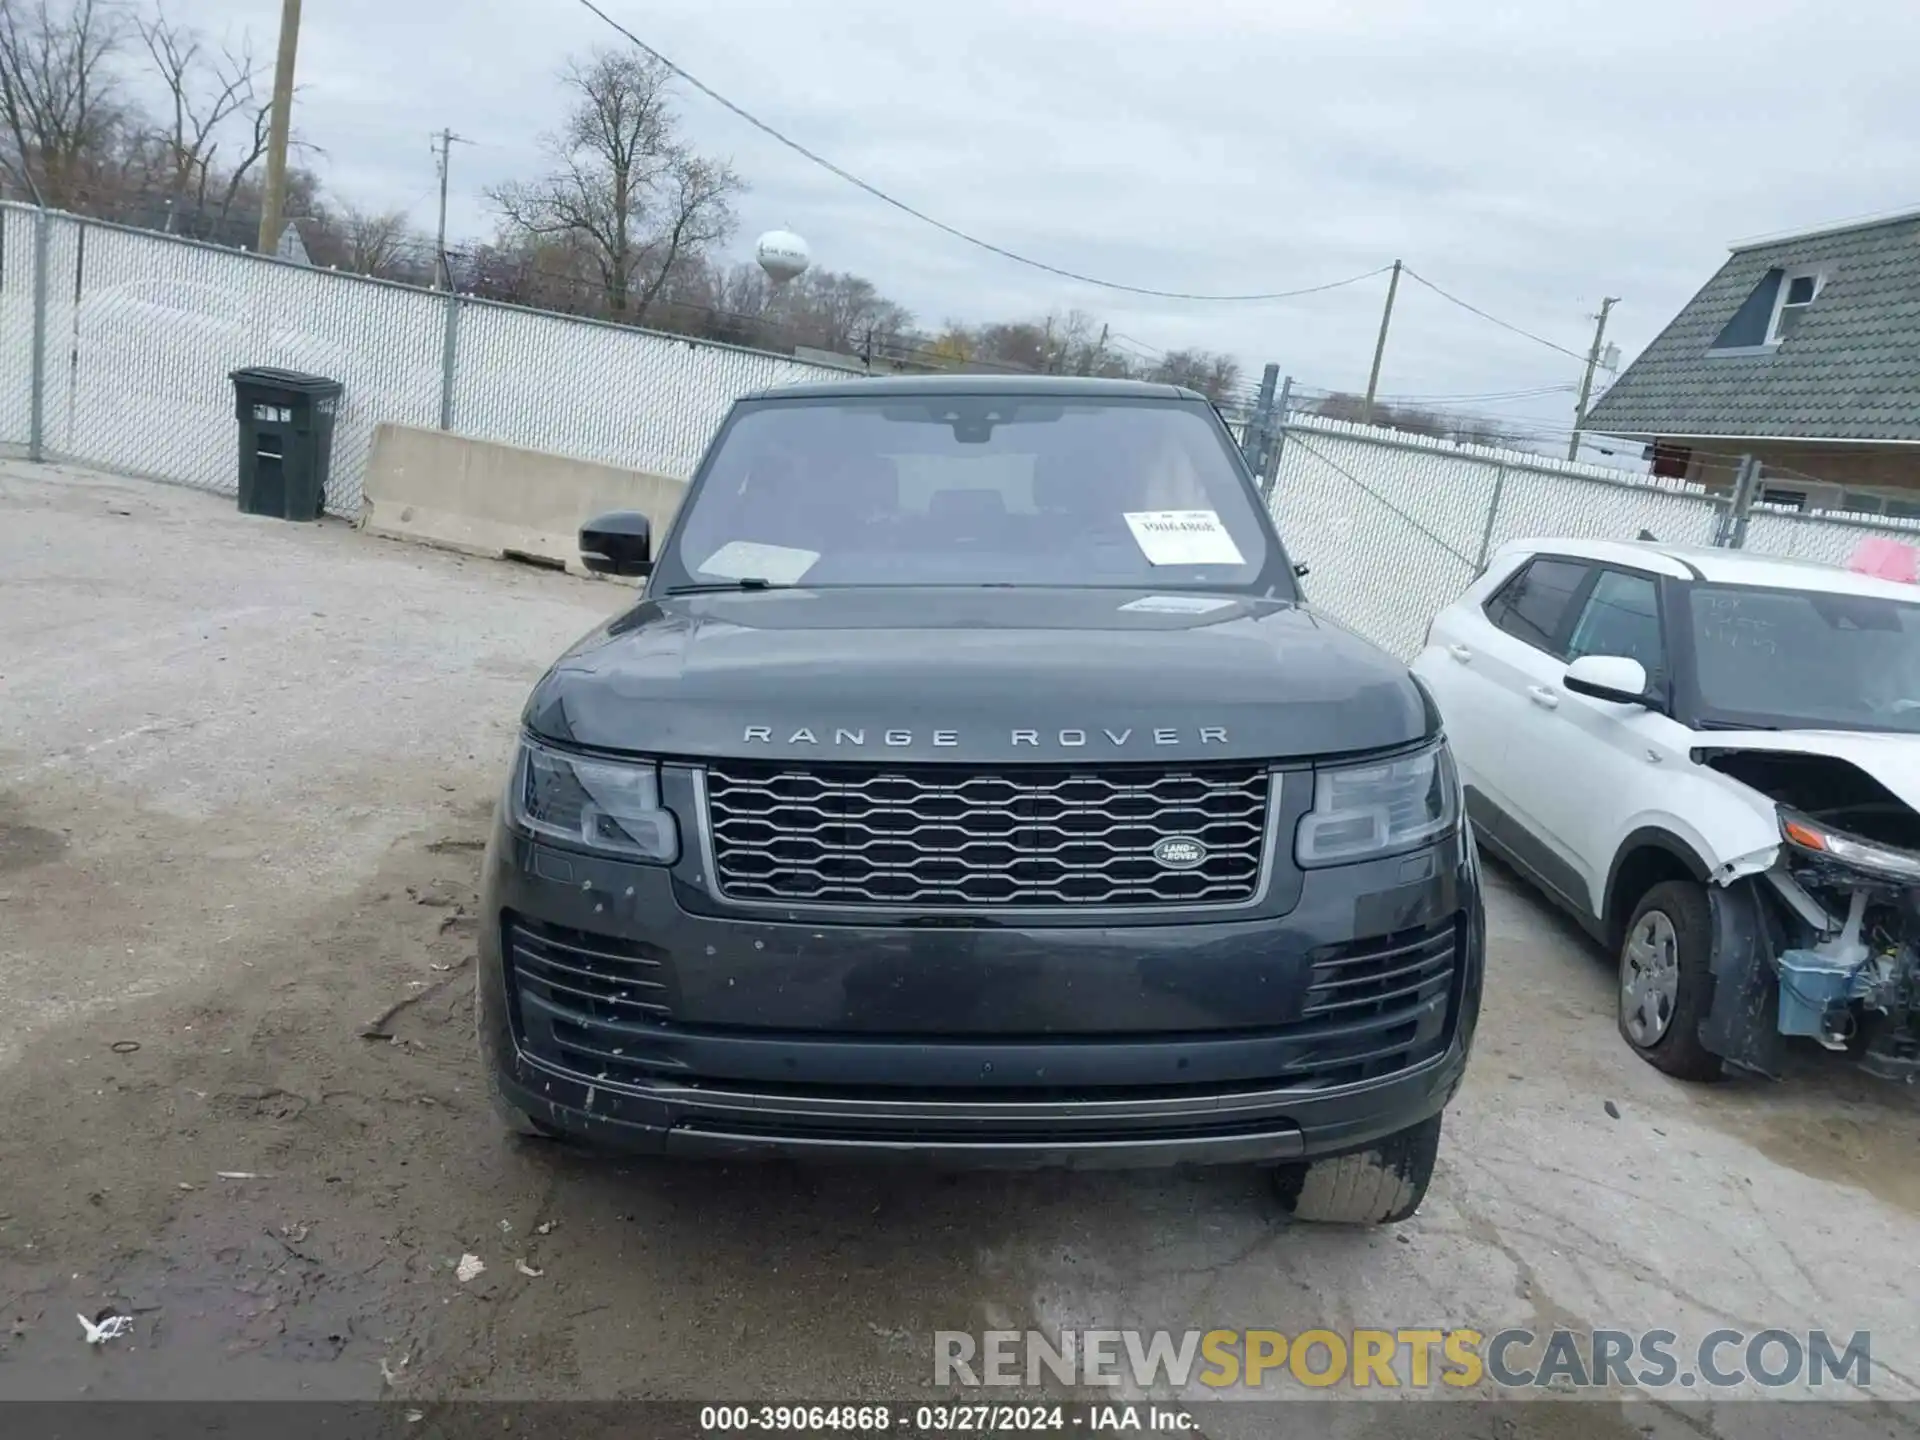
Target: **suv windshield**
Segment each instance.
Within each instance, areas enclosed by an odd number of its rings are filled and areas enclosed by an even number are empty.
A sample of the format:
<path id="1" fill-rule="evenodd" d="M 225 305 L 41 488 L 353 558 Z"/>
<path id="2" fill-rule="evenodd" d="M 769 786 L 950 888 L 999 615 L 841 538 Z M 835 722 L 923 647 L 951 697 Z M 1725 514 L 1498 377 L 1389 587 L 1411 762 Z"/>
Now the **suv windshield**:
<path id="1" fill-rule="evenodd" d="M 1697 683 L 1704 718 L 1711 722 L 1789 729 L 1837 728 L 1920 733 L 1920 604 L 1869 596 L 1762 588 L 1700 585 L 1692 588 L 1688 598 Z"/>
<path id="2" fill-rule="evenodd" d="M 1259 520 L 1256 501 L 1212 412 L 1199 402 L 973 395 L 771 402 L 743 407 L 728 426 L 663 559 L 664 588 L 746 581 L 814 587 L 909 585 L 1083 586 L 1176 589 L 1249 588 L 1278 557 Z M 1279 565 L 1273 586 L 1292 597 L 1291 573 Z"/>

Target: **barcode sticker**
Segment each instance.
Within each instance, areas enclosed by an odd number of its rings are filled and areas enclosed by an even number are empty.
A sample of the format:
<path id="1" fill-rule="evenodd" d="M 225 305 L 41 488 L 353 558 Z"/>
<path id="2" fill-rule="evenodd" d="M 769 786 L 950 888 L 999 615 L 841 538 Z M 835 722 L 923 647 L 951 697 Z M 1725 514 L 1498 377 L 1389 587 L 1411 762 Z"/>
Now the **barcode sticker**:
<path id="1" fill-rule="evenodd" d="M 1215 511 L 1124 512 L 1124 516 L 1145 558 L 1154 566 L 1187 565 L 1243 565 L 1244 558 Z"/>

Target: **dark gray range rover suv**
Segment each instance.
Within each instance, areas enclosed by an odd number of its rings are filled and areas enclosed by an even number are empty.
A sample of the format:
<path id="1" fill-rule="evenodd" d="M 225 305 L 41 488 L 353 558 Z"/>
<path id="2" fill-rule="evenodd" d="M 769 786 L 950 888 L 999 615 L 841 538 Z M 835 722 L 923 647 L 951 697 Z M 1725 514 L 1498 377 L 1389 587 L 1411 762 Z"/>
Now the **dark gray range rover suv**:
<path id="1" fill-rule="evenodd" d="M 590 568 L 648 580 L 638 603 L 575 645 L 536 686 L 486 861 L 477 1026 L 497 1109 L 515 1130 L 675 1154 L 917 1157 L 939 1163 L 1109 1165 L 1239 1161 L 1275 1167 L 1284 1203 L 1301 1217 L 1372 1224 L 1410 1216 L 1421 1200 L 1479 1011 L 1485 933 L 1476 862 L 1436 710 L 1403 666 L 1312 611 L 1229 435 L 1205 398 L 1173 387 L 1085 380 L 947 377 L 864 381 L 756 394 L 733 407 L 659 543 L 642 515 L 607 515 L 581 533 Z"/>

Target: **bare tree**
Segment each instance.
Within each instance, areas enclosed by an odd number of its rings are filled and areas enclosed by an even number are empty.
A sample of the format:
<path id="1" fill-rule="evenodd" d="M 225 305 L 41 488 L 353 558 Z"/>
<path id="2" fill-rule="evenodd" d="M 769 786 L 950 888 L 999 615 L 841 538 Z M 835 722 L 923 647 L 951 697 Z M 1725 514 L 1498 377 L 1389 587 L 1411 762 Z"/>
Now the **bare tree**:
<path id="1" fill-rule="evenodd" d="M 253 169 L 263 162 L 269 145 L 271 122 L 271 97 L 255 100 L 249 107 L 249 124 L 231 158 L 232 162 L 226 170 L 217 208 L 217 223 L 222 233 L 226 230 L 237 203 L 248 186 Z M 298 140 L 290 137 L 289 150 L 307 148 Z M 290 174 L 289 187 L 291 193 L 292 182 Z"/>
<path id="2" fill-rule="evenodd" d="M 1150 367 L 1145 378 L 1160 382 L 1180 385 L 1201 392 L 1217 403 L 1240 382 L 1239 363 L 1227 355 L 1201 350 L 1176 350 L 1165 353 Z"/>
<path id="3" fill-rule="evenodd" d="M 736 314 L 757 316 L 766 311 L 772 303 L 774 288 L 765 272 L 757 264 L 741 263 L 732 267 L 719 278 L 714 290 L 715 302 L 719 308 Z"/>
<path id="4" fill-rule="evenodd" d="M 384 278 L 394 278 L 410 259 L 414 244 L 403 212 L 368 213 L 349 206 L 344 210 L 337 224 L 344 247 L 343 267 L 358 273 Z"/>
<path id="5" fill-rule="evenodd" d="M 1049 347 L 1049 338 L 1044 321 L 1014 321 L 983 324 L 972 332 L 969 362 L 987 368 L 1038 371 L 1043 368 Z"/>
<path id="6" fill-rule="evenodd" d="M 1119 377 L 1127 375 L 1130 369 L 1124 357 L 1108 347 L 1106 326 L 1096 318 L 1074 308 L 1063 315 L 1050 316 L 1048 328 L 1051 344 L 1048 368 L 1057 373 Z"/>
<path id="7" fill-rule="evenodd" d="M 108 0 L 70 0 L 59 10 L 45 0 L 0 0 L 0 177 L 42 204 L 72 210 L 90 210 L 110 198 L 103 193 L 115 170 L 116 152 L 125 114 L 112 61 L 124 39 L 120 13 Z"/>
<path id="8" fill-rule="evenodd" d="M 1348 392 L 1335 391 L 1320 399 L 1313 406 L 1315 413 L 1326 418 L 1349 423 L 1361 423 L 1368 412 L 1367 403 L 1362 396 Z"/>
<path id="9" fill-rule="evenodd" d="M 599 275 L 607 309 L 616 316 L 641 318 L 677 266 L 730 235 L 734 222 L 730 199 L 745 187 L 727 164 L 698 156 L 679 140 L 667 97 L 672 73 L 653 59 L 628 51 L 602 51 L 569 66 L 561 77 L 573 100 L 562 131 L 544 141 L 556 169 L 542 179 L 499 187 L 489 193 L 510 228 L 532 239 L 569 239 L 591 256 Z"/>
<path id="10" fill-rule="evenodd" d="M 782 303 L 786 313 L 782 318 L 801 343 L 845 353 L 855 352 L 873 341 L 887 342 L 911 327 L 912 317 L 904 308 L 882 296 L 871 282 L 861 277 L 829 271 L 813 271 L 785 287 Z"/>
<path id="11" fill-rule="evenodd" d="M 1406 403 L 1394 404 L 1376 400 L 1370 410 L 1361 396 L 1348 392 L 1333 392 L 1320 399 L 1314 407 L 1319 415 L 1352 423 L 1366 422 L 1380 427 L 1465 444 L 1524 447 L 1524 432 L 1513 432 L 1492 418 L 1468 413 L 1432 410 Z"/>
<path id="12" fill-rule="evenodd" d="M 947 369 L 962 369 L 972 361 L 975 353 L 975 336 L 972 330 L 961 322 L 948 320 L 925 348 L 926 357 L 931 364 Z"/>
<path id="13" fill-rule="evenodd" d="M 217 158 L 231 121 L 249 121 L 236 147 L 236 156 L 221 195 L 220 219 L 224 219 L 238 185 L 265 149 L 264 106 L 257 102 L 255 91 L 259 72 L 246 37 L 237 50 L 227 45 L 212 51 L 199 31 L 174 25 L 157 6 L 152 16 L 136 20 L 139 34 L 168 98 L 168 111 L 155 136 L 164 161 L 161 185 L 168 208 L 169 229 L 190 198 L 196 217 L 205 214 Z"/>

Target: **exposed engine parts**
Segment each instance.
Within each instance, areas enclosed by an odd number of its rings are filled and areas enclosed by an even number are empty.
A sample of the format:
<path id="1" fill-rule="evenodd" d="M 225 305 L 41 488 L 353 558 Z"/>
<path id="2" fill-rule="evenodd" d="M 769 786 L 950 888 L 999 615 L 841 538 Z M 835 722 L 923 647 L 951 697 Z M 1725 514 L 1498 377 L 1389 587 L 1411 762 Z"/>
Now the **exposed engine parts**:
<path id="1" fill-rule="evenodd" d="M 1783 843 L 1774 866 L 1763 878 L 1782 923 L 1785 943 L 1755 947 L 1766 957 L 1778 985 L 1777 1032 L 1809 1038 L 1832 1050 L 1851 1053 L 1867 1071 L 1886 1079 L 1911 1080 L 1920 1075 L 1920 815 L 1855 765 L 1829 756 L 1730 751 L 1704 757 L 1708 763 L 1776 800 Z"/>

